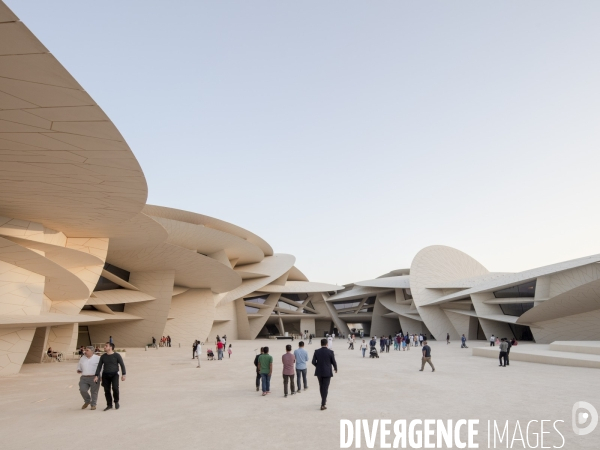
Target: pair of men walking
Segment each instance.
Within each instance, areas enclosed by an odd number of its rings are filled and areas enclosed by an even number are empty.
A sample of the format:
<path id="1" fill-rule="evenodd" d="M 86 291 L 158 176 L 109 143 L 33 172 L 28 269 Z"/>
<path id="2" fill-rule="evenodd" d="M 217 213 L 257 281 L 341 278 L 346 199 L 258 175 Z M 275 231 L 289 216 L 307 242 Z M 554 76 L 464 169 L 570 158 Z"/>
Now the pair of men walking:
<path id="1" fill-rule="evenodd" d="M 299 341 L 299 348 L 295 350 L 293 354 L 291 353 L 292 347 L 291 345 L 286 345 L 286 352 L 282 357 L 283 366 L 284 396 L 287 397 L 288 393 L 288 384 L 291 384 L 291 394 L 300 393 L 302 390 L 302 385 L 304 385 L 304 390 L 308 389 L 307 382 L 307 363 L 309 359 L 308 354 L 304 348 L 304 341 Z M 298 389 L 295 391 L 294 376 L 296 376 Z M 294 363 L 295 365 L 295 372 L 294 369 Z"/>
<path id="2" fill-rule="evenodd" d="M 125 381 L 126 377 L 126 369 L 122 358 L 119 353 L 114 352 L 114 343 L 108 341 L 104 346 L 105 353 L 100 357 L 94 354 L 94 347 L 90 346 L 86 348 L 84 355 L 80 358 L 77 369 L 77 373 L 81 374 L 79 383 L 80 393 L 84 400 L 84 404 L 81 409 L 85 409 L 91 404 L 92 411 L 96 409 L 99 386 L 99 379 L 101 378 L 104 389 L 107 406 L 104 411 L 112 409 L 114 400 L 115 408 L 119 410 L 119 366 L 122 372 L 121 381 Z"/>

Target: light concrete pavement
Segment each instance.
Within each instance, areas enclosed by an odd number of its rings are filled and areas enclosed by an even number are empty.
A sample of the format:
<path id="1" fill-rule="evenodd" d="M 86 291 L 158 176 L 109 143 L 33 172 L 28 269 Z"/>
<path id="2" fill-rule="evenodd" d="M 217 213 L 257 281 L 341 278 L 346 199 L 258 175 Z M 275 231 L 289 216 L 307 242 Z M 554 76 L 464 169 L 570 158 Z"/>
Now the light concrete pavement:
<path id="1" fill-rule="evenodd" d="M 566 439 L 568 449 L 598 448 L 600 430 L 580 438 L 571 431 L 571 407 L 577 401 L 588 401 L 600 410 L 600 394 L 597 369 L 565 367 L 519 362 L 501 369 L 495 360 L 471 356 L 471 349 L 460 349 L 460 342 L 432 342 L 432 359 L 437 370 L 420 372 L 420 349 L 382 354 L 379 359 L 362 358 L 359 350 L 348 350 L 345 341 L 337 340 L 333 343 L 340 371 L 331 382 L 328 410 L 321 412 L 317 380 L 309 369 L 309 391 L 283 398 L 281 356 L 288 341 L 233 341 L 233 358 L 222 361 L 202 361 L 202 369 L 197 369 L 189 348 L 127 349 L 127 380 L 121 383 L 121 409 L 102 412 L 105 402 L 101 389 L 97 411 L 82 410 L 75 361 L 24 365 L 21 375 L 0 379 L 0 430 L 3 449 L 99 449 L 103 448 L 162 449 L 339 449 L 340 419 L 455 419 L 480 419 L 480 448 L 487 448 L 487 419 L 510 420 L 512 430 L 515 421 L 558 419 L 566 421 L 560 428 Z M 271 396 L 263 397 L 255 391 L 254 350 L 269 344 L 275 362 Z M 545 445 L 560 445 L 561 439 L 555 433 L 546 437 Z M 489 345 L 484 342 L 470 342 L 470 347 Z M 310 356 L 318 344 L 316 340 L 308 349 Z"/>

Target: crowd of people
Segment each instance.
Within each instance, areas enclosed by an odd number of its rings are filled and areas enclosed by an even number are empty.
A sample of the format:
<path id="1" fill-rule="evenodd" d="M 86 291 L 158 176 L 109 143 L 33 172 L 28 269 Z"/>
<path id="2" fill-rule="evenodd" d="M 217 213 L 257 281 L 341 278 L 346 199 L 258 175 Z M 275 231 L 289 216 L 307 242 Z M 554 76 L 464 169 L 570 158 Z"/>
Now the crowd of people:
<path id="1" fill-rule="evenodd" d="M 122 356 L 114 351 L 115 347 L 111 336 L 104 346 L 104 353 L 96 346 L 80 347 L 79 352 L 81 357 L 76 370 L 80 374 L 79 389 L 84 402 L 82 409 L 86 409 L 90 404 L 92 411 L 96 409 L 99 386 L 103 386 L 107 405 L 104 411 L 120 408 L 119 380 L 124 382 L 126 378 L 125 367 Z M 286 345 L 285 352 L 281 357 L 283 367 L 282 374 L 284 398 L 308 390 L 307 376 L 309 359 L 315 368 L 321 399 L 321 410 L 327 409 L 327 399 L 331 379 L 338 369 L 332 345 L 336 336 L 333 332 L 320 341 L 321 347 L 315 350 L 311 361 L 303 340 L 298 343 L 298 348 L 292 351 L 292 345 Z M 370 357 L 379 357 L 377 351 L 389 353 L 391 347 L 396 351 L 408 351 L 412 347 L 421 347 L 421 367 L 418 371 L 423 371 L 427 364 L 431 367 L 431 371 L 435 373 L 435 367 L 432 361 L 432 351 L 425 334 L 403 334 L 399 332 L 394 336 L 373 336 L 367 343 L 361 334 L 361 342 L 359 348 L 364 359 L 368 349 Z M 262 390 L 262 397 L 271 394 L 271 379 L 273 372 L 273 357 L 269 352 L 269 347 L 262 347 L 254 359 L 256 373 L 255 384 L 257 392 Z M 489 341 L 491 346 L 498 346 L 500 367 L 508 366 L 511 346 L 518 345 L 517 339 L 498 338 L 492 335 Z M 230 359 L 233 353 L 232 344 L 227 345 L 227 335 L 217 336 L 214 343 L 218 360 L 224 359 L 224 351 Z M 196 339 L 192 345 L 193 355 L 192 359 L 197 359 L 199 369 L 202 353 L 202 342 Z M 341 339 L 348 338 L 348 350 L 354 350 L 356 335 L 352 333 L 346 337 L 342 334 L 337 336 Z M 163 336 L 160 341 L 161 346 L 171 347 L 170 336 Z M 467 340 L 464 333 L 461 337 L 461 348 L 467 348 Z M 214 359 L 213 348 L 207 348 L 207 359 Z M 53 356 L 59 354 L 50 347 L 47 354 Z M 313 335 L 307 331 L 302 334 L 311 340 Z M 446 343 L 450 344 L 450 337 L 448 332 Z"/>

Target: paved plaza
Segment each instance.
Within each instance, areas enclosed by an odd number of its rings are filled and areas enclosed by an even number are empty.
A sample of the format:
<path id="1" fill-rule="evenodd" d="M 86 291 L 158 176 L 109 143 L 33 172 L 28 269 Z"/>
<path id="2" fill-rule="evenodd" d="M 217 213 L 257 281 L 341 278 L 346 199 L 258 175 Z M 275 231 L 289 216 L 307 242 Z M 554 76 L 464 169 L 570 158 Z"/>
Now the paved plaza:
<path id="1" fill-rule="evenodd" d="M 455 419 L 480 419 L 480 448 L 485 448 L 487 419 L 512 422 L 519 420 L 522 426 L 529 420 L 560 419 L 566 422 L 559 428 L 565 436 L 568 449 L 598 448 L 598 430 L 590 435 L 578 438 L 571 430 L 571 407 L 577 401 L 587 401 L 599 408 L 598 369 L 563 367 L 514 361 L 510 367 L 499 368 L 496 360 L 472 356 L 471 349 L 460 349 L 460 343 L 432 342 L 432 359 L 437 370 L 420 372 L 420 349 L 384 354 L 378 359 L 362 358 L 359 350 L 348 350 L 345 341 L 335 340 L 334 347 L 340 372 L 332 379 L 327 411 L 320 411 L 319 384 L 309 368 L 309 391 L 283 398 L 281 356 L 288 341 L 251 341 L 233 341 L 233 358 L 222 361 L 202 361 L 201 370 L 191 358 L 191 344 L 184 348 L 126 349 L 127 380 L 121 383 L 121 409 L 102 412 L 105 402 L 101 389 L 97 411 L 82 410 L 75 361 L 24 365 L 19 375 L 0 379 L 0 424 L 4 449 L 102 449 L 106 448 L 159 449 L 334 449 L 340 447 L 340 419 Z M 253 361 L 256 349 L 268 344 L 275 361 L 271 396 L 262 397 L 255 389 Z M 545 445 L 561 445 L 561 439 L 554 433 L 546 437 Z M 318 345 L 316 340 L 307 348 L 311 356 Z M 471 342 L 470 347 L 489 345 L 484 342 Z"/>

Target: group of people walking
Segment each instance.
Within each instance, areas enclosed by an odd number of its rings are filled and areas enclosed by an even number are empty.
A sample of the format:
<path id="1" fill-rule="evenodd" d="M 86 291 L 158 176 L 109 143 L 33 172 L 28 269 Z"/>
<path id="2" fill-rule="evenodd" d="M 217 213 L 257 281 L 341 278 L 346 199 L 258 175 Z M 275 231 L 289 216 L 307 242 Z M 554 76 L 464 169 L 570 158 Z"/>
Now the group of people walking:
<path id="1" fill-rule="evenodd" d="M 307 365 L 309 358 L 308 354 L 304 347 L 304 342 L 300 341 L 296 350 L 292 354 L 292 345 L 286 345 L 286 351 L 282 356 L 283 369 L 282 373 L 284 392 L 284 397 L 302 392 L 302 387 L 307 391 Z M 337 374 L 337 364 L 333 351 L 328 348 L 328 339 L 321 339 L 321 348 L 315 351 L 311 362 L 315 367 L 315 374 L 319 382 L 321 398 L 321 410 L 327 409 L 326 404 L 330 382 L 334 370 Z M 256 391 L 259 391 L 262 384 L 262 396 L 267 396 L 272 392 L 270 387 L 273 370 L 273 358 L 269 353 L 269 347 L 262 347 L 259 354 L 255 356 L 254 363 L 256 370 Z M 296 376 L 297 390 L 294 378 Z"/>
<path id="2" fill-rule="evenodd" d="M 159 341 L 159 346 L 162 347 L 171 347 L 171 337 L 169 336 L 162 336 L 162 337 Z M 155 338 L 153 338 L 153 345 L 155 345 Z"/>

